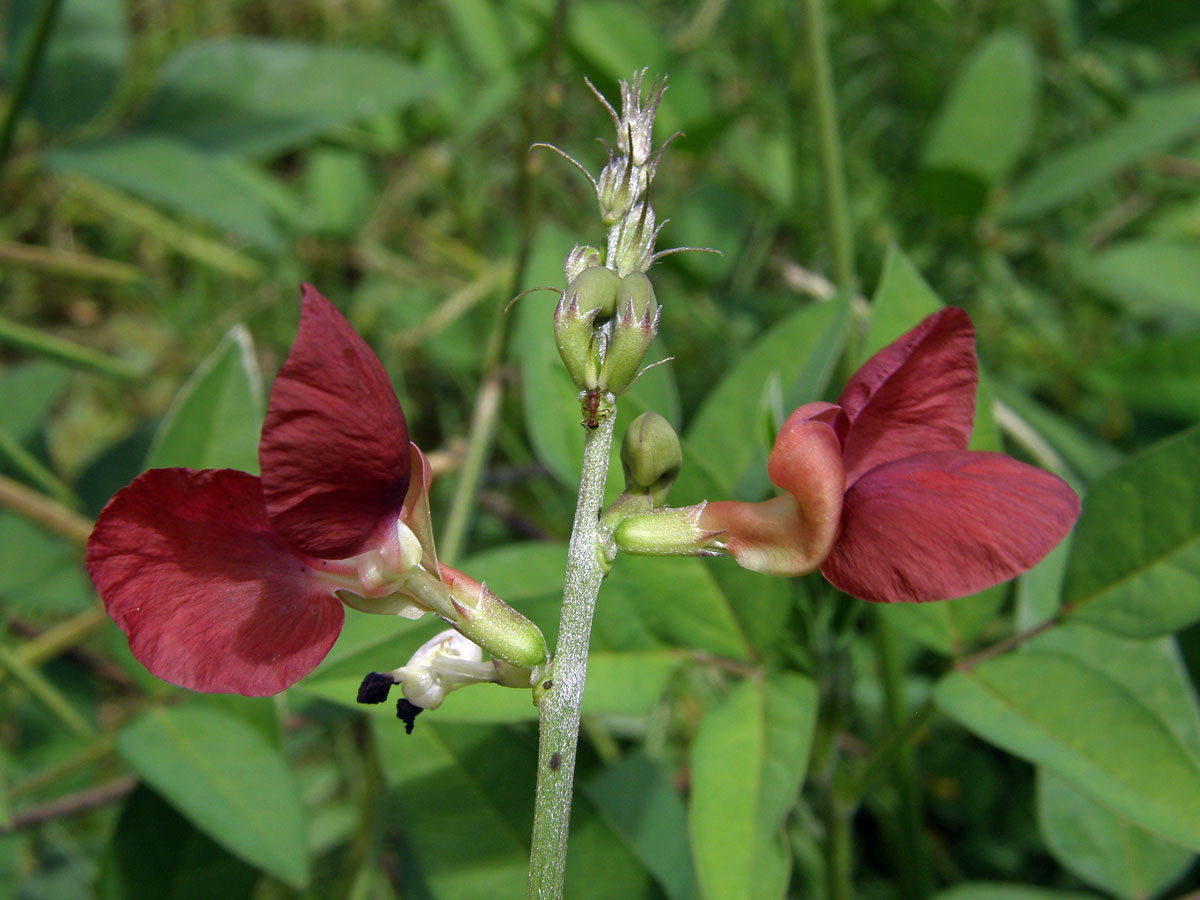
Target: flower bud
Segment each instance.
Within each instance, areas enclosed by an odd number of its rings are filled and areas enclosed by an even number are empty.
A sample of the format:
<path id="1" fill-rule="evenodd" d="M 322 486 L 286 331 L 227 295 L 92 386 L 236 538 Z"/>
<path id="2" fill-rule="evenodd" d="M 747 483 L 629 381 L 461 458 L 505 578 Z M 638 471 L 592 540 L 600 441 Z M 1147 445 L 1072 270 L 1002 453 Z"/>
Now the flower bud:
<path id="1" fill-rule="evenodd" d="M 626 481 L 626 493 L 648 493 L 654 506 L 662 505 L 670 488 L 678 474 L 682 463 L 681 447 L 677 435 L 668 421 L 656 412 L 650 411 L 640 415 L 630 424 L 623 437 L 620 454 Z"/>
<path id="2" fill-rule="evenodd" d="M 554 324 L 556 343 L 565 365 L 577 386 L 585 391 L 597 387 L 600 357 L 595 329 L 598 320 L 612 316 L 615 310 L 620 279 L 615 272 L 601 266 L 589 266 L 572 278 L 555 311 Z"/>
<path id="3" fill-rule="evenodd" d="M 592 246 L 576 245 L 569 253 L 564 261 L 564 275 L 568 284 L 575 280 L 585 269 L 602 266 L 602 262 L 600 250 Z"/>
<path id="4" fill-rule="evenodd" d="M 534 623 L 506 604 L 483 584 L 475 581 L 465 574 L 448 566 L 440 565 L 441 574 L 450 591 L 457 612 L 456 630 L 480 645 L 496 658 L 523 669 L 530 669 L 544 662 L 548 656 L 548 647 L 540 630 Z"/>
<path id="5" fill-rule="evenodd" d="M 597 199 L 602 222 L 608 226 L 615 225 L 631 212 L 645 193 L 650 183 L 650 174 L 646 168 L 635 164 L 630 157 L 621 156 L 609 159 L 597 180 Z"/>
<path id="6" fill-rule="evenodd" d="M 620 280 L 617 315 L 613 323 L 612 338 L 606 352 L 600 374 L 600 386 L 618 394 L 628 389 L 637 377 L 646 353 L 657 332 L 659 323 L 659 310 L 651 283 L 643 272 L 634 272 Z"/>
<path id="7" fill-rule="evenodd" d="M 636 555 L 671 556 L 703 556 L 718 555 L 722 548 L 719 540 L 721 532 L 704 527 L 700 521 L 706 505 L 701 503 L 694 506 L 679 508 L 667 508 L 629 515 L 622 519 L 614 531 L 614 540 L 618 550 Z"/>
<path id="8" fill-rule="evenodd" d="M 643 273 L 651 266 L 655 253 L 655 246 L 660 228 L 656 224 L 656 216 L 649 202 L 645 200 L 636 211 L 632 211 L 618 226 L 610 229 L 608 239 L 608 260 L 618 274 L 624 276 L 633 273 Z"/>

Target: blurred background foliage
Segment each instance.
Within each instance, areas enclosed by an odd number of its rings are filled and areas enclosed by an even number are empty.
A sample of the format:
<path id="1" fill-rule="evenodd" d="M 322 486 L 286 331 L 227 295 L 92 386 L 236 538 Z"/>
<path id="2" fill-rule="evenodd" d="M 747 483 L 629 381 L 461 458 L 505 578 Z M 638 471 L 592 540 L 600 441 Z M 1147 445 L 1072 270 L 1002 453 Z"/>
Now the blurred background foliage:
<path id="1" fill-rule="evenodd" d="M 312 281 L 377 349 L 399 391 L 415 438 L 436 460 L 435 521 L 444 521 L 481 386 L 501 384 L 494 447 L 465 542 L 493 589 L 552 624 L 562 554 L 505 556 L 515 539 L 563 540 L 569 532 L 581 435 L 570 405 L 552 408 L 529 362 L 547 349 L 552 294 L 533 293 L 505 315 L 503 305 L 525 287 L 561 284 L 560 258 L 571 245 L 602 240 L 590 186 L 566 163 L 531 143 L 549 141 L 596 171 L 609 121 L 583 80 L 614 98 L 617 80 L 644 66 L 671 75 L 657 134 L 684 133 L 669 148 L 655 188 L 664 246 L 702 246 L 722 253 L 670 255 L 652 270 L 662 311 L 661 355 L 674 357 L 630 400 L 697 427 L 689 451 L 702 457 L 736 417 L 762 452 L 792 397 L 770 381 L 741 396 L 736 382 L 706 411 L 709 390 L 771 328 L 801 308 L 813 311 L 791 338 L 809 360 L 832 321 L 833 295 L 799 5 L 755 0 L 680 3 L 609 0 L 64 0 L 0 177 L 0 473 L 87 518 L 147 464 L 254 465 L 264 390 L 296 331 L 299 282 Z M 1200 416 L 1200 12 L 1191 0 L 830 0 L 827 10 L 861 290 L 870 297 L 887 266 L 971 312 L 1003 431 L 1013 451 L 1055 468 L 1079 487 Z M 0 818 L 97 785 L 127 800 L 0 836 L 0 897 L 499 896 L 522 879 L 534 734 L 526 725 L 478 726 L 511 714 L 466 709 L 406 741 L 397 727 L 370 729 L 345 709 L 368 648 L 400 661 L 425 632 L 379 635 L 358 620 L 308 692 L 282 705 L 215 697 L 158 709 L 164 689 L 130 660 L 120 635 L 97 616 L 76 543 L 0 512 L 3 781 Z M 689 850 L 682 825 L 687 746 L 720 687 L 721 666 L 685 668 L 655 652 L 682 644 L 733 662 L 803 653 L 762 639 L 780 615 L 734 621 L 717 597 L 753 594 L 764 609 L 783 588 L 728 571 L 696 584 L 633 559 L 604 590 L 596 670 L 610 674 L 587 736 L 569 891 L 591 896 L 694 896 Z M 1102 840 L 1071 832 L 1063 804 L 1093 802 L 998 752 L 949 729 L 923 746 L 929 829 L 938 884 L 1000 879 L 1133 898 L 1160 894 L 1187 868 L 1191 856 L 1154 844 L 1144 870 L 1114 872 Z M 173 736 L 205 758 L 206 715 L 244 730 L 236 757 L 263 761 L 248 785 L 218 774 L 216 791 L 265 790 L 266 805 L 302 803 L 309 830 L 263 838 L 190 796 L 138 751 Z M 858 821 L 862 896 L 894 896 L 894 798 L 883 793 Z M 41 2 L 8 0 L 0 68 L 8 99 Z M 820 866 L 800 812 L 788 824 L 794 897 L 818 896 Z M 654 607 L 682 584 L 719 613 L 683 634 L 662 608 L 626 615 L 621 603 Z M 662 829 L 642 831 L 614 799 L 631 790 L 655 798 Z M 464 848 L 482 816 L 495 819 L 496 846 Z M 883 700 L 864 686 L 859 701 L 868 736 Z M 866 342 L 864 301 L 854 301 L 850 341 Z M 454 760 L 449 782 L 422 779 L 433 759 Z M 832 357 L 798 382 L 820 390 L 829 379 Z M 742 496 L 761 494 L 765 481 L 728 478 Z M 1061 893 L 962 893 L 955 898 L 1068 896 Z M 1196 627 L 1181 642 L 1196 673 Z M 929 691 L 930 674 L 913 674 L 916 695 Z M 922 672 L 920 640 L 904 651 Z M 382 801 L 384 782 L 408 800 Z"/>

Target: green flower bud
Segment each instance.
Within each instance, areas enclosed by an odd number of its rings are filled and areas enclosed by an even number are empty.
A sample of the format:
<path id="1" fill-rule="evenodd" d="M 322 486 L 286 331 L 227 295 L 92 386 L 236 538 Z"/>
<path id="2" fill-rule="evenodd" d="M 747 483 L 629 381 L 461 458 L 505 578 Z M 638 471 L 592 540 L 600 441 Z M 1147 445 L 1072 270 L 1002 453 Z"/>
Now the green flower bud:
<path id="1" fill-rule="evenodd" d="M 570 252 L 564 261 L 564 274 L 568 284 L 574 281 L 585 269 L 602 266 L 601 253 L 599 249 L 591 246 L 581 245 L 576 245 Z"/>
<path id="2" fill-rule="evenodd" d="M 682 465 L 682 454 L 678 437 L 669 422 L 659 414 L 651 411 L 638 416 L 630 425 L 623 436 L 620 455 L 625 476 L 627 493 L 649 493 L 653 506 L 661 506 Z"/>
<path id="3" fill-rule="evenodd" d="M 628 389 L 637 377 L 646 353 L 659 327 L 659 310 L 651 283 L 643 272 L 634 272 L 620 280 L 617 314 L 613 322 L 612 338 L 605 355 L 600 375 L 600 385 L 617 394 Z"/>
<path id="4" fill-rule="evenodd" d="M 568 303 L 568 294 L 564 293 L 554 312 L 554 331 L 557 348 L 566 368 L 576 385 L 582 390 L 588 390 L 598 385 L 600 363 L 594 328 L 597 310 L 585 313 L 580 310 L 577 295 L 571 295 Z"/>
<path id="5" fill-rule="evenodd" d="M 548 647 L 540 630 L 534 623 L 506 604 L 483 584 L 448 566 L 442 566 L 441 571 L 452 598 L 456 613 L 455 630 L 488 651 L 495 658 L 522 669 L 530 669 L 545 662 L 548 656 Z"/>
<path id="6" fill-rule="evenodd" d="M 606 318 L 615 314 L 621 279 L 615 272 L 604 267 L 596 265 L 585 268 L 569 282 L 566 292 L 569 304 L 572 297 L 577 296 L 580 311 L 585 314 L 595 310 L 600 318 Z"/>
<path id="7" fill-rule="evenodd" d="M 619 551 L 637 555 L 664 556 L 706 556 L 719 555 L 721 551 L 719 541 L 722 532 L 708 530 L 701 525 L 700 518 L 707 504 L 701 503 L 691 507 L 657 509 L 647 512 L 628 515 L 616 526 L 613 537 Z"/>

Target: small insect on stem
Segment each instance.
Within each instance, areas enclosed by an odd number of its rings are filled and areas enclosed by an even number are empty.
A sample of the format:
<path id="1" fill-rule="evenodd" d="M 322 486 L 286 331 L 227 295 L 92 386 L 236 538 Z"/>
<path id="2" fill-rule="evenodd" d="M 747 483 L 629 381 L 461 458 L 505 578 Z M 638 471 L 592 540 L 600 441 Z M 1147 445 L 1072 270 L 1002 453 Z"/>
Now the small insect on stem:
<path id="1" fill-rule="evenodd" d="M 612 405 L 613 399 L 612 395 L 603 388 L 594 388 L 581 392 L 580 399 L 585 418 L 581 420 L 581 424 L 590 430 L 596 430 L 602 421 L 612 415 L 613 409 Z"/>

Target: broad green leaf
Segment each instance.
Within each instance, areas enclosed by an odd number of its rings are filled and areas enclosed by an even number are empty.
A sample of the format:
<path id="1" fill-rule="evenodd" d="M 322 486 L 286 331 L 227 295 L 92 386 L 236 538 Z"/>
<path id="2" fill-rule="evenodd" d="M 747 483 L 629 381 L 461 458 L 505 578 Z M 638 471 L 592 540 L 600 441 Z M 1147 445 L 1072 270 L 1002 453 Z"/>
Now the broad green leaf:
<path id="1" fill-rule="evenodd" d="M 512 46 L 493 0 L 442 0 L 442 4 L 446 10 L 456 38 L 463 51 L 462 58 L 467 59 L 473 70 L 488 76 L 489 80 L 502 76 L 510 76 L 512 72 Z"/>
<path id="2" fill-rule="evenodd" d="M 1132 313 L 1147 316 L 1181 313 L 1193 316 L 1200 312 L 1200 241 L 1155 237 L 1133 239 L 1117 244 L 1096 255 L 1083 257 L 1077 264 L 1080 277 L 1094 289 L 1120 304 Z"/>
<path id="3" fill-rule="evenodd" d="M 871 302 L 871 314 L 867 334 L 858 360 L 860 365 L 889 343 L 916 326 L 921 320 L 943 308 L 940 298 L 901 249 L 894 245 L 888 249 L 879 283 Z"/>
<path id="4" fill-rule="evenodd" d="M 158 430 L 147 461 L 147 468 L 178 466 L 197 468 L 233 468 L 254 473 L 258 472 L 258 444 L 265 412 L 261 377 L 250 334 L 244 326 L 236 325 L 226 334 L 217 347 L 197 368 L 180 389 L 166 413 Z"/>
<path id="5" fill-rule="evenodd" d="M 1018 578 L 1016 593 L 1016 614 L 1015 629 L 1020 632 L 1034 627 L 1056 615 L 1061 605 L 1061 590 L 1074 533 L 1070 532 L 1066 538 L 1035 566 Z"/>
<path id="6" fill-rule="evenodd" d="M 194 216 L 220 229 L 231 231 L 267 251 L 277 251 L 283 248 L 283 240 L 260 200 L 248 194 L 239 182 L 232 178 L 211 157 L 181 141 L 168 137 L 151 135 L 130 137 L 53 151 L 46 156 L 46 163 L 55 170 L 82 174 L 188 216 Z"/>
<path id="7" fill-rule="evenodd" d="M 1085 139 L 1049 156 L 1013 188 L 1004 215 L 1009 220 L 1025 220 L 1052 211 L 1112 177 L 1150 153 L 1166 150 L 1200 127 L 1200 88 L 1187 87 L 1138 98 L 1125 119 L 1094 136 Z"/>
<path id="8" fill-rule="evenodd" d="M 1170 633 L 1200 618 L 1200 446 L 1200 427 L 1194 427 L 1133 457 L 1094 483 L 1084 499 L 1084 508 L 1076 529 L 1064 584 L 1063 605 L 1077 619 L 1130 637 L 1148 637 Z"/>
<path id="9" fill-rule="evenodd" d="M 686 810 L 683 800 L 671 784 L 666 773 L 659 764 L 640 753 L 633 753 L 600 773 L 582 786 L 585 793 L 655 877 L 670 900 L 691 900 L 697 892 L 687 835 Z"/>
<path id="10" fill-rule="evenodd" d="M 934 895 L 933 900 L 1099 900 L 1095 895 L 1076 892 L 1069 892 L 1012 884 L 978 882 L 976 883 L 964 883 Z"/>
<path id="11" fill-rule="evenodd" d="M 621 0 L 588 0 L 574 5 L 567 21 L 567 39 L 572 48 L 612 80 L 628 79 L 645 67 L 649 68 L 647 75 L 652 79 L 662 74 L 666 52 L 661 29 L 655 26 L 642 6 Z M 620 111 L 619 98 L 609 97 L 609 101 Z"/>
<path id="12" fill-rule="evenodd" d="M 38 360 L 13 366 L 0 372 L 0 397 L 3 401 L 0 405 L 0 429 L 20 444 L 25 444 L 35 434 L 49 414 L 51 407 L 66 387 L 70 374 L 68 369 L 56 363 Z"/>
<path id="13" fill-rule="evenodd" d="M 691 750 L 692 782 L 689 821 L 692 850 L 702 897 L 717 900 L 764 900 L 784 897 L 788 883 L 790 855 L 783 841 L 782 822 L 794 801 L 804 775 L 816 711 L 816 689 L 810 680 L 794 674 L 781 672 L 765 680 L 747 679 L 704 716 Z"/>
<path id="14" fill-rule="evenodd" d="M 996 615 L 1005 600 L 1004 587 L 998 586 L 967 597 L 932 603 L 897 603 L 879 605 L 878 612 L 887 624 L 926 647 L 946 656 L 959 657 L 969 650 L 978 635 Z"/>
<path id="15" fill-rule="evenodd" d="M 304 186 L 309 212 L 300 223 L 306 231 L 330 237 L 351 238 L 367 219 L 379 191 L 365 158 L 360 152 L 335 147 L 316 147 L 309 155 L 304 174 Z"/>
<path id="16" fill-rule="evenodd" d="M 844 297 L 808 306 L 775 324 L 750 347 L 707 396 L 686 431 L 686 442 L 705 467 L 705 474 L 723 495 L 718 497 L 698 495 L 694 486 L 697 475 L 686 465 L 672 494 L 672 503 L 695 502 L 701 499 L 733 499 L 737 485 L 750 468 L 760 466 L 764 476 L 758 483 L 764 487 L 766 451 L 756 426 L 773 384 L 782 395 L 784 415 L 801 404 L 819 398 L 841 350 L 849 325 L 849 304 Z"/>
<path id="17" fill-rule="evenodd" d="M 64 0 L 57 14 L 28 102 L 28 108 L 48 130 L 61 132 L 82 125 L 98 113 L 111 98 L 117 86 L 128 51 L 129 40 L 125 4 L 119 0 Z M 3 67 L 5 83 L 11 85 L 16 63 L 23 57 L 21 51 L 29 36 L 28 28 L 41 4 L 36 0 L 13 0 L 9 5 L 8 48 Z"/>
<path id="18" fill-rule="evenodd" d="M 671 221 L 659 246 L 678 246 L 709 248 L 720 251 L 720 255 L 713 253 L 689 252 L 675 255 L 672 262 L 705 283 L 716 283 L 728 276 L 733 270 L 746 242 L 745 223 L 752 214 L 752 208 L 743 194 L 730 181 L 708 180 L 689 193 L 671 211 Z"/>
<path id="19" fill-rule="evenodd" d="M 1118 813 L 1150 831 L 1195 850 L 1200 849 L 1200 806 L 1193 801 L 1200 795 L 1200 762 L 1146 701 L 1104 671 L 1062 653 L 1032 650 L 1000 656 L 969 671 L 955 672 L 943 678 L 934 691 L 938 706 L 947 714 L 988 741 L 1020 757 L 1049 768 Z"/>
<path id="20" fill-rule="evenodd" d="M 985 185 L 995 184 L 1004 178 L 1017 162 L 1029 139 L 1037 109 L 1040 75 L 1036 53 L 1026 37 L 1018 32 L 1000 31 L 991 36 L 970 54 L 956 78 L 931 127 L 922 154 L 922 166 L 928 170 L 948 170 L 975 177 Z"/>
<path id="21" fill-rule="evenodd" d="M 1200 42 L 1200 21 L 1194 0 L 1133 0 L 1118 6 L 1099 20 L 1097 30 L 1107 36 L 1118 40 L 1145 43 L 1158 48 L 1174 48 L 1193 51 Z"/>
<path id="22" fill-rule="evenodd" d="M 1038 769 L 1037 802 L 1040 831 L 1049 849 L 1061 865 L 1089 884 L 1125 900 L 1144 900 L 1157 894 L 1181 876 L 1193 864 L 1194 856 L 1189 851 L 1167 842 L 1132 824 L 1049 770 Z"/>
<path id="23" fill-rule="evenodd" d="M 126 801 L 113 833 L 106 842 L 100 861 L 96 887 L 99 900 L 249 900 L 260 877 L 258 870 L 226 852 L 222 847 L 198 830 L 155 793 L 142 785 Z"/>
<path id="24" fill-rule="evenodd" d="M 607 608 L 615 597 L 628 604 L 627 616 L 632 615 L 645 623 L 650 632 L 666 644 L 700 650 L 731 659 L 749 660 L 752 656 L 750 644 L 732 607 L 738 598 L 729 594 L 714 578 L 709 568 L 699 559 L 668 559 L 622 556 L 616 562 L 600 593 L 598 617 L 609 614 Z"/>
<path id="25" fill-rule="evenodd" d="M 527 874 L 537 738 L 531 731 L 447 723 L 429 714 L 417 720 L 413 735 L 406 735 L 400 722 L 380 718 L 373 723 L 389 791 L 388 813 L 402 830 L 416 866 L 408 874 L 424 889 L 421 895 L 468 900 L 523 896 Z M 614 884 L 631 896 L 643 896 L 650 876 L 579 791 L 572 817 L 572 845 L 564 896 L 581 900 L 604 897 Z"/>
<path id="26" fill-rule="evenodd" d="M 297 786 L 286 761 L 258 730 L 234 716 L 186 705 L 152 710 L 122 728 L 117 737 L 117 750 L 134 771 L 196 826 L 235 855 L 295 886 L 302 886 L 307 878 L 308 864 L 304 817 Z"/>
<path id="27" fill-rule="evenodd" d="M 1171 334 L 1155 337 L 1119 351 L 1088 372 L 1088 380 L 1097 390 L 1115 395 L 1135 408 L 1177 417 L 1190 421 L 1200 420 L 1200 332 L 1186 334 Z"/>
<path id="28" fill-rule="evenodd" d="M 435 86 L 425 75 L 391 57 L 353 48 L 245 38 L 232 38 L 191 45 L 176 55 L 168 66 L 158 92 L 139 125 L 140 133 L 170 135 L 206 151 L 265 157 L 296 146 L 336 125 L 349 124 L 386 112 L 394 111 L 428 95 Z"/>
<path id="29" fill-rule="evenodd" d="M 0 511 L 0 604 L 26 613 L 79 612 L 89 608 L 93 602 L 93 590 L 81 566 L 82 550 L 64 539 L 46 532 L 28 520 L 6 511 Z"/>

